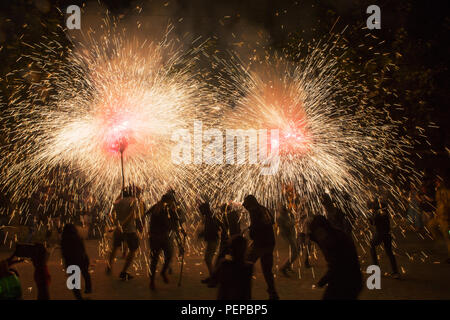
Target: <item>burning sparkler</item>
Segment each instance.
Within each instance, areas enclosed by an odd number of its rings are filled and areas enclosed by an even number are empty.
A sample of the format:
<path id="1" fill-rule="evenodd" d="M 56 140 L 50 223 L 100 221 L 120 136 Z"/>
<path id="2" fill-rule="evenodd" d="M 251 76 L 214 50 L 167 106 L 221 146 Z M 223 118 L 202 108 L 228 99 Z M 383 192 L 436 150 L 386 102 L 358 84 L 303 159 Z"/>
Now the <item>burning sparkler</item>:
<path id="1" fill-rule="evenodd" d="M 402 203 L 396 188 L 397 184 L 416 179 L 418 174 L 412 171 L 409 162 L 409 150 L 413 140 L 401 134 L 401 123 L 394 121 L 385 110 L 378 110 L 367 97 L 364 81 L 351 79 L 339 63 L 334 44 L 315 46 L 303 59 L 290 56 L 267 56 L 248 66 L 235 56 L 217 62 L 222 71 L 219 81 L 222 85 L 220 90 L 230 96 L 233 106 L 225 106 L 222 124 L 224 128 L 238 128 L 246 130 L 279 129 L 279 139 L 267 139 L 267 150 L 279 148 L 280 166 L 276 174 L 264 176 L 260 174 L 261 164 L 249 164 L 230 166 L 213 174 L 226 185 L 222 188 L 224 199 L 241 199 L 248 193 L 254 194 L 266 204 L 275 209 L 281 202 L 286 201 L 282 186 L 293 186 L 294 191 L 303 204 L 304 209 L 316 214 L 322 212 L 321 200 L 324 193 L 328 193 L 343 210 L 367 214 L 366 204 L 374 194 L 384 197 L 389 193 L 392 202 Z M 244 154 L 257 147 L 251 145 L 262 143 L 250 138 Z M 395 171 L 398 176 L 395 182 L 390 173 Z"/>
<path id="2" fill-rule="evenodd" d="M 35 45 L 35 53 L 26 57 L 42 76 L 44 86 L 53 93 L 48 97 L 42 96 L 37 83 L 29 84 L 18 77 L 17 93 L 10 100 L 10 106 L 3 115 L 9 125 L 4 131 L 10 143 L 3 151 L 2 167 L 7 168 L 2 177 L 11 191 L 16 202 L 28 197 L 43 185 L 56 186 L 55 197 L 67 198 L 67 194 L 83 196 L 89 193 L 106 206 L 115 198 L 125 183 L 124 166 L 125 160 L 127 181 L 140 186 L 146 191 L 146 200 L 153 202 L 171 186 L 179 191 L 186 190 L 184 181 L 189 181 L 189 172 L 184 166 L 175 166 L 171 161 L 171 134 L 175 129 L 185 127 L 202 115 L 198 110 L 205 103 L 201 88 L 189 72 L 192 63 L 166 34 L 159 42 L 141 41 L 132 37 L 126 37 L 124 32 L 112 31 L 108 25 L 109 34 L 97 36 L 93 31 L 81 42 L 75 43 L 73 48 L 67 49 L 67 56 L 61 55 L 61 45 L 56 42 Z M 70 197 L 69 202 L 79 202 L 78 196 Z M 119 158 L 121 165 L 118 171 Z"/>
<path id="3" fill-rule="evenodd" d="M 395 169 L 404 183 L 418 176 L 408 166 L 408 149 L 413 142 L 400 133 L 401 124 L 391 119 L 385 110 L 379 110 L 370 104 L 363 81 L 351 80 L 341 67 L 333 45 L 317 46 L 303 58 L 284 56 L 268 56 L 248 67 L 238 60 L 220 60 L 217 65 L 225 71 L 215 76 L 219 95 L 214 95 L 215 101 L 232 101 L 233 107 L 223 102 L 218 108 L 211 108 L 210 95 L 193 75 L 192 59 L 186 59 L 166 37 L 160 42 L 141 41 L 118 32 L 109 32 L 107 36 L 95 37 L 90 33 L 87 41 L 67 50 L 67 58 L 57 50 L 61 45 L 55 42 L 37 45 L 36 53 L 26 57 L 40 74 L 47 95 L 36 89 L 36 84 L 19 81 L 17 92 L 10 101 L 11 106 L 3 115 L 9 125 L 5 131 L 9 144 L 4 150 L 2 166 L 7 168 L 2 177 L 13 194 L 13 201 L 18 202 L 45 186 L 52 185 L 56 191 L 52 194 L 66 200 L 57 202 L 67 211 L 76 210 L 67 202 L 75 203 L 86 194 L 92 194 L 106 206 L 117 196 L 120 186 L 125 184 L 124 165 L 125 160 L 127 180 L 143 188 L 146 202 L 154 203 L 170 186 L 192 203 L 202 195 L 210 198 L 215 205 L 243 199 L 250 192 L 267 205 L 275 208 L 283 199 L 282 185 L 290 185 L 314 214 L 321 211 L 321 196 L 327 191 L 342 209 L 350 202 L 354 211 L 363 212 L 376 184 L 381 186 L 395 198 L 399 196 L 393 178 L 387 174 Z M 172 147 L 171 134 L 179 129 L 188 129 L 199 119 L 211 126 L 217 126 L 223 129 L 277 129 L 280 136 L 251 142 L 265 145 L 265 150 L 279 149 L 280 167 L 273 175 L 260 175 L 264 163 L 228 164 L 221 165 L 193 164 L 174 164 L 171 158 Z M 255 146 L 237 150 L 245 154 Z"/>

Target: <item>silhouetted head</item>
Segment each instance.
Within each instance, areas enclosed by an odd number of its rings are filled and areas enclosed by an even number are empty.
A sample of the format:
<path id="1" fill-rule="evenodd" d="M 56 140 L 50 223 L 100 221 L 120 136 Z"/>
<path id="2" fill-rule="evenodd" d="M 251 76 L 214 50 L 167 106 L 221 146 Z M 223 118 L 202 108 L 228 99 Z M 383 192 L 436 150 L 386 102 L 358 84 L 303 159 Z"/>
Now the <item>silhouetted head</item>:
<path id="1" fill-rule="evenodd" d="M 258 201 L 257 200 L 254 195 L 247 195 L 244 200 L 243 205 L 247 210 L 251 210 L 258 207 L 259 205 Z"/>
<path id="2" fill-rule="evenodd" d="M 78 231 L 73 223 L 69 223 L 65 225 L 62 232 L 62 238 L 69 236 L 78 236 Z"/>
<path id="3" fill-rule="evenodd" d="M 200 212 L 203 216 L 211 216 L 212 214 L 210 207 L 209 202 L 204 202 L 199 206 L 199 210 Z"/>
<path id="4" fill-rule="evenodd" d="M 61 241 L 63 246 L 66 241 L 71 241 L 81 239 L 81 238 L 75 225 L 70 223 L 69 223 L 64 226 L 61 236 Z"/>
<path id="5" fill-rule="evenodd" d="M 161 201 L 164 203 L 170 203 L 175 201 L 175 196 L 173 191 L 171 190 L 168 191 L 162 196 Z"/>
<path id="6" fill-rule="evenodd" d="M 325 240 L 327 236 L 332 229 L 330 222 L 323 216 L 321 215 L 314 215 L 310 220 L 307 225 L 308 234 L 311 240 L 312 240 L 319 243 Z"/>
<path id="7" fill-rule="evenodd" d="M 380 213 L 385 209 L 387 208 L 387 202 L 382 199 L 378 198 L 377 198 L 371 203 L 370 204 L 369 208 L 371 208 L 376 214 L 376 212 Z"/>
<path id="8" fill-rule="evenodd" d="M 171 195 L 174 199 L 175 198 L 175 194 L 176 194 L 174 189 L 173 188 L 169 188 L 166 193 L 167 194 Z"/>

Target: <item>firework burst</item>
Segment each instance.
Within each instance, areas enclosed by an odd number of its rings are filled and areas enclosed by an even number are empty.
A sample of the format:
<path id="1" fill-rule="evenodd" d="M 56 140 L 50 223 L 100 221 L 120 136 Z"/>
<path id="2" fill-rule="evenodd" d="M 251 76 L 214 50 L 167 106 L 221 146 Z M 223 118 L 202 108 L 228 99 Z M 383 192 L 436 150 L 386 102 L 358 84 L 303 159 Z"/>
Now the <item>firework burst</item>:
<path id="1" fill-rule="evenodd" d="M 246 194 L 253 193 L 266 204 L 275 208 L 283 199 L 282 185 L 290 185 L 312 211 L 320 212 L 321 195 L 329 192 L 339 205 L 345 208 L 349 201 L 357 212 L 365 212 L 364 207 L 376 188 L 382 188 L 396 199 L 399 195 L 391 171 L 405 183 L 416 176 L 408 162 L 408 149 L 412 144 L 411 140 L 401 134 L 401 124 L 390 117 L 387 108 L 377 108 L 372 104 L 362 76 L 351 78 L 342 66 L 342 56 L 335 53 L 336 42 L 315 46 L 304 57 L 267 55 L 255 60 L 247 67 L 238 59 L 217 60 L 221 72 L 213 69 L 210 74 L 216 83 L 214 91 L 196 81 L 192 58 L 187 58 L 166 35 L 160 42 L 142 41 L 109 27 L 100 36 L 92 33 L 65 54 L 61 54 L 61 45 L 56 42 L 36 45 L 36 53 L 26 57 L 40 76 L 40 85 L 18 81 L 16 93 L 10 100 L 11 108 L 7 108 L 3 115 L 7 124 L 4 131 L 9 143 L 3 150 L 3 177 L 16 203 L 43 188 L 53 187 L 52 195 L 59 199 L 58 206 L 68 211 L 68 201 L 76 202 L 81 197 L 92 195 L 106 206 L 118 195 L 121 186 L 120 155 L 124 153 L 126 180 L 145 189 L 145 201 L 153 203 L 170 185 L 188 201 L 205 194 L 215 204 L 242 199 Z M 173 148 L 172 133 L 181 128 L 189 130 L 197 119 L 210 126 L 226 129 L 278 130 L 278 136 L 267 138 L 267 150 L 277 149 L 280 163 L 272 175 L 261 175 L 262 163 L 235 164 L 226 154 L 224 163 L 212 166 L 205 164 L 174 164 L 171 158 Z M 258 149 L 262 142 L 254 140 L 245 149 L 237 150 L 245 158 L 250 149 Z M 218 102 L 219 107 L 212 108 L 211 100 Z"/>
<path id="2" fill-rule="evenodd" d="M 34 45 L 35 53 L 23 58 L 31 61 L 29 66 L 40 75 L 40 84 L 28 83 L 22 78 L 16 77 L 16 92 L 10 100 L 11 107 L 4 112 L 3 117 L 8 124 L 4 130 L 9 143 L 3 150 L 2 167 L 7 169 L 3 172 L 3 178 L 13 195 L 13 201 L 19 201 L 42 189 L 51 194 L 60 207 L 67 211 L 67 201 L 76 202 L 85 196 L 92 195 L 104 206 L 118 196 L 121 187 L 120 154 L 124 156 L 126 182 L 138 185 L 145 190 L 146 200 L 153 202 L 170 187 L 182 192 L 187 191 L 185 183 L 193 172 L 182 166 L 174 166 L 171 160 L 171 134 L 176 129 L 191 125 L 193 116 L 200 117 L 197 110 L 203 103 L 201 89 L 190 73 L 192 62 L 166 34 L 159 42 L 144 41 L 128 36 L 128 31 L 118 32 L 107 26 L 106 32 L 99 35 L 91 32 L 81 41 L 66 49 L 67 53 L 63 54 L 62 44 L 56 42 Z M 17 75 L 25 74 L 20 70 Z"/>
<path id="3" fill-rule="evenodd" d="M 278 129 L 278 137 L 267 136 L 267 148 L 258 151 L 265 153 L 275 149 L 279 162 L 278 170 L 270 175 L 261 175 L 262 163 L 246 163 L 229 166 L 215 174 L 223 181 L 222 198 L 241 200 L 247 194 L 253 194 L 264 203 L 275 209 L 285 198 L 284 186 L 291 186 L 309 212 L 322 213 L 321 200 L 324 193 L 329 193 L 342 209 L 365 214 L 367 201 L 375 194 L 388 194 L 392 203 L 401 203 L 397 185 L 417 178 L 417 173 L 412 171 L 409 160 L 409 149 L 412 145 L 411 138 L 402 135 L 401 123 L 393 120 L 386 108 L 378 108 L 371 104 L 364 78 L 352 79 L 342 66 L 342 56 L 336 55 L 335 42 L 313 47 L 305 57 L 267 54 L 261 59 L 252 58 L 250 63 L 244 63 L 235 56 L 231 59 L 219 60 L 217 65 L 224 70 L 220 77 L 220 90 L 228 96 L 232 106 L 225 105 L 222 123 L 223 128 L 241 129 L 245 130 Z M 261 142 L 250 138 L 244 151 L 246 158 L 250 150 L 257 150 Z"/>

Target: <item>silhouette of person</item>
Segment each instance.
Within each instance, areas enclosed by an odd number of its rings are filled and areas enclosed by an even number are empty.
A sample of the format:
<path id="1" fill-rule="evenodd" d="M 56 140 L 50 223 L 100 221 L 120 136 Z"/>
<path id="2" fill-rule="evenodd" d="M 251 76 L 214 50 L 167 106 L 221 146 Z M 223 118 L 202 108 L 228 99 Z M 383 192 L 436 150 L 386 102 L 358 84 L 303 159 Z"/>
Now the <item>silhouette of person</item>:
<path id="1" fill-rule="evenodd" d="M 221 224 L 219 220 L 215 217 L 210 208 L 209 202 L 204 202 L 199 206 L 199 210 L 204 219 L 204 229 L 200 232 L 199 237 L 204 239 L 206 243 L 204 258 L 209 274 L 208 278 L 202 280 L 202 283 L 209 283 L 212 277 L 213 269 L 213 259 L 218 247 L 219 243 L 219 236 L 221 228 Z"/>
<path id="2" fill-rule="evenodd" d="M 47 261 L 49 256 L 48 252 L 45 247 L 42 243 L 36 243 L 34 244 L 18 244 L 14 253 L 10 258 L 17 257 L 30 258 L 34 267 L 34 280 L 36 284 L 38 293 L 37 298 L 39 300 L 50 300 L 49 290 L 50 280 L 50 275 L 48 270 Z"/>
<path id="3" fill-rule="evenodd" d="M 317 243 L 328 265 L 328 269 L 325 275 L 321 278 L 317 284 L 318 288 L 328 285 L 323 296 L 323 300 L 348 299 L 357 299 L 362 287 L 362 277 L 356 249 L 352 238 L 347 234 L 341 230 L 334 228 L 324 216 L 316 215 L 308 223 L 309 238 L 313 241 Z"/>
<path id="4" fill-rule="evenodd" d="M 285 262 L 281 268 L 282 273 L 286 276 L 289 277 L 288 271 L 292 271 L 292 266 L 295 261 L 299 255 L 299 250 L 295 226 L 295 219 L 292 212 L 285 206 L 283 204 L 280 208 L 279 216 L 277 221 L 282 238 L 284 238 L 289 245 L 290 249 L 290 255 Z"/>
<path id="5" fill-rule="evenodd" d="M 389 259 L 391 265 L 392 271 L 392 276 L 395 278 L 399 278 L 398 269 L 396 259 L 393 253 L 392 248 L 392 237 L 390 231 L 390 225 L 389 214 L 386 209 L 386 203 L 381 203 L 378 199 L 369 204 L 369 208 L 372 212 L 372 214 L 369 218 L 369 221 L 372 226 L 374 226 L 374 230 L 372 238 L 370 242 L 370 249 L 372 260 L 374 265 L 379 265 L 378 259 L 376 251 L 376 247 L 382 244 Z"/>
<path id="6" fill-rule="evenodd" d="M 222 223 L 223 227 L 224 235 L 229 240 L 232 236 L 241 234 L 241 230 L 240 221 L 241 218 L 240 214 L 240 210 L 236 203 L 230 202 L 231 203 L 226 203 L 222 205 L 220 209 L 222 216 Z"/>
<path id="7" fill-rule="evenodd" d="M 240 210 L 237 204 L 230 202 L 221 205 L 220 210 L 219 229 L 220 227 L 220 241 L 218 253 L 215 264 L 214 269 L 217 268 L 218 263 L 228 254 L 230 253 L 231 247 L 230 249 L 231 242 L 229 241 L 233 236 L 237 235 L 241 235 L 240 217 L 241 219 Z M 214 275 L 209 279 L 208 286 L 212 288 L 217 286 L 218 279 Z"/>
<path id="8" fill-rule="evenodd" d="M 242 235 L 235 235 L 229 239 L 228 239 L 230 251 L 230 257 L 227 256 L 219 260 L 214 272 L 214 277 L 218 279 L 218 300 L 251 300 L 251 283 L 253 272 L 253 264 L 245 260 L 247 249 L 247 241 Z"/>
<path id="9" fill-rule="evenodd" d="M 311 251 L 311 242 L 309 238 L 309 234 L 307 230 L 308 226 L 308 213 L 306 212 L 301 213 L 299 219 L 298 225 L 299 223 L 299 229 L 298 233 L 297 240 L 299 251 L 302 250 L 302 254 L 304 257 L 304 264 L 306 268 L 310 268 L 311 266 L 309 260 L 309 255 Z M 304 208 L 304 210 L 309 210 L 305 208 Z"/>
<path id="10" fill-rule="evenodd" d="M 61 247 L 62 255 L 66 269 L 71 265 L 75 265 L 79 267 L 85 282 L 85 293 L 92 293 L 92 285 L 91 278 L 89 272 L 89 258 L 86 252 L 83 240 L 81 238 L 75 226 L 75 225 L 69 223 L 64 226 L 61 237 Z M 73 291 L 74 295 L 78 300 L 82 300 L 82 296 L 80 290 L 75 288 Z"/>
<path id="11" fill-rule="evenodd" d="M 258 203 L 257 199 L 252 195 L 247 195 L 244 200 L 243 205 L 250 215 L 250 237 L 253 241 L 248 254 L 248 261 L 255 263 L 259 258 L 261 261 L 261 265 L 266 283 L 268 287 L 269 298 L 275 300 L 279 299 L 275 286 L 274 277 L 272 270 L 273 266 L 273 252 L 275 245 L 275 237 L 273 228 L 274 222 L 273 216 L 268 209 Z"/>
<path id="12" fill-rule="evenodd" d="M 161 250 L 164 254 L 164 264 L 161 273 L 164 282 L 168 284 L 169 280 L 167 274 L 173 255 L 173 241 L 175 237 L 177 241 L 181 252 L 185 249 L 180 245 L 181 241 L 179 238 L 179 231 L 185 234 L 183 229 L 181 227 L 180 214 L 176 204 L 173 192 L 171 190 L 162 196 L 161 200 L 151 207 L 147 213 L 150 217 L 149 241 L 150 247 L 150 289 L 155 291 L 155 280 L 157 264 Z"/>
<path id="13" fill-rule="evenodd" d="M 113 237 L 113 245 L 107 268 L 107 273 L 110 274 L 112 269 L 113 262 L 117 251 L 124 241 L 126 243 L 129 250 L 122 270 L 119 277 L 123 280 L 129 280 L 133 278 L 127 271 L 133 260 L 135 253 L 139 247 L 139 239 L 137 233 L 136 221 L 139 217 L 141 189 L 135 186 L 127 186 L 122 193 L 122 197 L 119 196 L 117 200 L 114 202 L 113 209 L 114 219 L 116 226 Z"/>
<path id="14" fill-rule="evenodd" d="M 328 194 L 324 194 L 322 199 L 322 203 L 325 209 L 326 215 L 328 220 L 332 226 L 343 231 L 351 236 L 352 229 L 351 225 L 346 218 L 344 213 L 338 206 L 334 204 L 331 198 Z"/>

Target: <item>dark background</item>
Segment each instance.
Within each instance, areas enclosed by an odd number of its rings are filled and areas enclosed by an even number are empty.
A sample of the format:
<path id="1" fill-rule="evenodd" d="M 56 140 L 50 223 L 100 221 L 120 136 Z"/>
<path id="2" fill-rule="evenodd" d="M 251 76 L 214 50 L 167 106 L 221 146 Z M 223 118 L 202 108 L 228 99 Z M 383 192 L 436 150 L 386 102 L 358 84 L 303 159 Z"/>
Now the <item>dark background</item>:
<path id="1" fill-rule="evenodd" d="M 410 136 L 419 136 L 418 127 L 423 128 L 431 147 L 422 142 L 417 144 L 415 152 L 421 156 L 414 159 L 418 167 L 429 175 L 443 171 L 448 167 L 450 140 L 448 100 L 449 31 L 450 19 L 444 1 L 382 1 L 326 0 L 322 1 L 252 0 L 205 1 L 200 0 L 136 1 L 102 0 L 102 6 L 88 2 L 86 6 L 90 11 L 105 8 L 115 16 L 134 17 L 139 6 L 143 9 L 139 19 L 158 21 L 169 18 L 178 34 L 189 33 L 194 37 L 199 36 L 214 39 L 213 45 L 216 50 L 230 49 L 242 40 L 248 43 L 262 39 L 275 51 L 288 49 L 292 42 L 301 39 L 306 42 L 322 37 L 332 32 L 340 32 L 346 27 L 344 35 L 351 49 L 348 54 L 353 57 L 353 65 L 366 74 L 392 63 L 399 67 L 385 74 L 385 78 L 380 82 L 381 88 L 375 89 L 373 95 L 379 97 L 380 108 L 389 98 L 383 93 L 382 87 L 398 95 L 397 101 L 404 109 L 393 116 L 399 118 L 407 117 L 405 129 Z M 0 6 L 0 87 L 3 103 L 7 104 L 11 91 L 8 85 L 8 73 L 21 67 L 17 59 L 31 50 L 25 43 L 39 42 L 43 34 L 59 33 L 58 25 L 64 25 L 65 20 L 64 13 L 66 7 L 73 4 L 83 6 L 83 1 L 43 0 L 2 0 Z M 376 3 L 381 9 L 381 30 L 370 30 L 364 29 L 368 15 L 365 8 Z M 370 46 L 367 41 L 372 41 L 376 51 L 391 53 L 375 59 L 372 52 L 365 51 Z M 64 35 L 59 35 L 61 42 L 67 41 Z M 375 36 L 379 40 L 373 41 L 371 36 Z M 85 17 L 82 12 L 82 26 Z M 365 62 L 373 59 L 371 65 Z"/>

